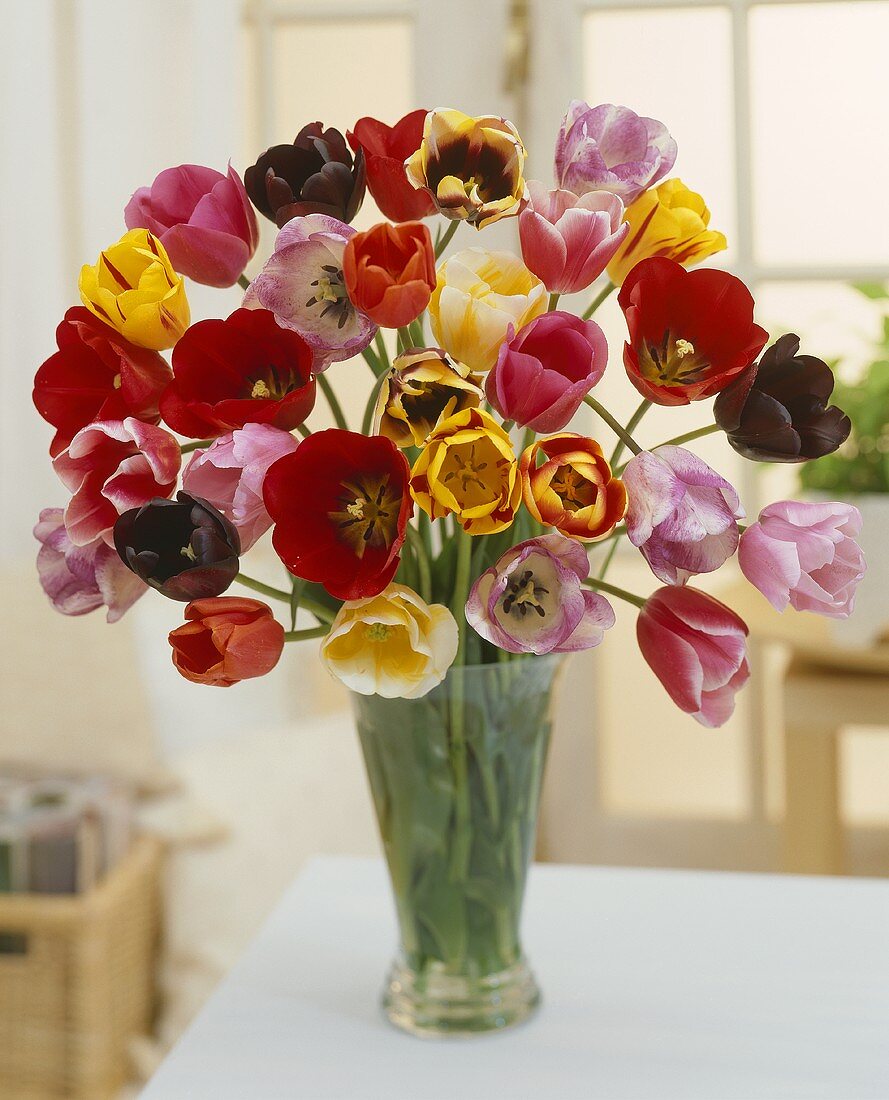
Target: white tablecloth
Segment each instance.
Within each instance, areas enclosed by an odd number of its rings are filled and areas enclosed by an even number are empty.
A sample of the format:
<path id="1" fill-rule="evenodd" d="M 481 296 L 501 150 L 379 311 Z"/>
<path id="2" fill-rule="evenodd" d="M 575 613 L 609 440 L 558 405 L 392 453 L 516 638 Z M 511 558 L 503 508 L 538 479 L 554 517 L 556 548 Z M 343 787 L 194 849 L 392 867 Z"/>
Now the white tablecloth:
<path id="1" fill-rule="evenodd" d="M 377 1000 L 395 942 L 394 917 L 383 866 L 379 861 L 326 856 L 313 861 L 298 878 L 247 953 L 214 995 L 143 1094 L 145 1100 L 491 1100 L 502 1097 L 551 1100 L 820 1098 L 878 1100 L 889 1098 L 889 883 L 876 880 L 826 879 L 717 873 L 535 866 L 526 905 L 525 946 L 544 992 L 544 1008 L 531 1022 L 506 1033 L 466 1041 L 424 1042 L 394 1031 L 381 1017 Z M 237 905 L 238 883 L 231 883 L 231 904 Z"/>

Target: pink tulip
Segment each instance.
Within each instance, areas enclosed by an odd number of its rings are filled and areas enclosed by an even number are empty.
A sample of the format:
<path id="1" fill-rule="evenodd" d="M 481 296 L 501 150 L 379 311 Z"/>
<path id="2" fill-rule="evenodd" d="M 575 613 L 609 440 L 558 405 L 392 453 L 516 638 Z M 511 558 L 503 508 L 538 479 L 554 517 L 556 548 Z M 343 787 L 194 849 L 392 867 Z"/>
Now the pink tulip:
<path id="1" fill-rule="evenodd" d="M 240 177 L 229 165 L 227 175 L 199 165 L 183 165 L 161 171 L 151 186 L 138 189 L 127 204 L 124 214 L 127 229 L 145 228 L 155 235 L 164 246 L 176 271 L 202 284 L 220 288 L 234 285 L 256 250 L 259 238 L 256 218 Z"/>
<path id="2" fill-rule="evenodd" d="M 761 511 L 759 520 L 742 533 L 739 550 L 739 564 L 746 578 L 781 612 L 790 604 L 797 611 L 810 611 L 830 618 L 845 619 L 852 613 L 857 585 L 864 576 L 866 565 L 862 551 L 854 539 L 861 529 L 861 515 L 857 508 L 840 502 L 810 502 L 782 501 L 770 505 Z"/>
<path id="3" fill-rule="evenodd" d="M 666 587 L 658 590 L 647 600 L 637 619 L 637 639 L 642 655 L 679 708 L 709 729 L 724 724 L 733 713 L 735 693 L 749 680 L 749 667 L 746 654 L 747 627 L 734 612 L 714 598 L 698 590 L 684 587 Z"/>
<path id="4" fill-rule="evenodd" d="M 115 550 L 100 539 L 83 547 L 76 546 L 67 538 L 62 509 L 43 509 L 33 533 L 41 545 L 37 558 L 37 568 L 40 583 L 56 610 L 63 614 L 73 616 L 85 614 L 103 606 L 107 607 L 107 622 L 116 622 L 147 589 L 147 585 L 126 567 Z"/>
<path id="5" fill-rule="evenodd" d="M 586 289 L 605 269 L 629 231 L 629 223 L 622 223 L 624 205 L 620 198 L 606 191 L 593 191 L 579 197 L 569 190 L 548 190 L 539 181 L 529 181 L 530 201 L 519 217 L 519 232 L 523 259 L 527 267 L 542 280 L 548 291 L 563 294 L 574 293 Z"/>
<path id="6" fill-rule="evenodd" d="M 601 329 L 593 320 L 585 321 L 567 312 L 553 311 L 540 316 L 515 333 L 511 324 L 507 331 L 507 340 L 501 345 L 496 364 L 487 375 L 485 387 L 488 399 L 501 416 L 539 432 L 554 432 L 563 428 L 577 411 L 585 396 L 601 379 L 607 363 L 607 342 Z"/>
<path id="7" fill-rule="evenodd" d="M 64 485 L 73 495 L 65 511 L 64 519 L 68 537 L 75 546 L 84 547 L 101 537 L 110 547 L 113 543 L 112 530 L 118 516 L 129 509 L 140 507 L 155 497 L 169 497 L 174 489 L 181 459 L 180 448 L 175 438 L 165 429 L 128 417 L 123 420 L 95 421 L 79 431 L 66 449 L 53 460 L 53 467 Z"/>
<path id="8" fill-rule="evenodd" d="M 290 433 L 269 425 L 249 423 L 240 429 L 219 437 L 205 450 L 195 452 L 183 472 L 183 489 L 192 495 L 205 499 L 234 524 L 240 536 L 242 553 L 249 549 L 271 526 L 272 522 L 263 503 L 262 489 L 267 469 L 279 458 L 297 449 L 297 441 Z"/>
<path id="9" fill-rule="evenodd" d="M 613 609 L 604 597 L 581 585 L 589 573 L 590 565 L 586 553 L 579 543 L 556 533 L 549 533 L 516 545 L 505 553 L 475 581 L 465 607 L 466 620 L 476 632 L 493 644 L 509 652 L 543 654 L 553 652 L 571 652 L 596 647 L 615 621 Z"/>
<path id="10" fill-rule="evenodd" d="M 693 575 L 715 571 L 736 551 L 739 538 L 738 519 L 744 516 L 736 490 L 692 452 L 678 446 L 661 446 L 654 452 L 642 452 L 629 462 L 621 477 L 628 493 L 627 531 L 630 541 L 639 548 L 656 576 L 666 584 L 683 585 Z"/>

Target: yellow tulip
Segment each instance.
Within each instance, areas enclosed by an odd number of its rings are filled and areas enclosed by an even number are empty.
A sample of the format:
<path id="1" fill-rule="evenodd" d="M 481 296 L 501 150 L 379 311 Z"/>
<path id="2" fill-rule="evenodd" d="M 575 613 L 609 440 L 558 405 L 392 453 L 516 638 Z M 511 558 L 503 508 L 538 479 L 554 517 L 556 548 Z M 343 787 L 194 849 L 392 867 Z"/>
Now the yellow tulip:
<path id="1" fill-rule="evenodd" d="M 351 690 L 366 695 L 377 694 L 387 698 L 420 698 L 443 680 L 456 655 L 458 640 L 458 625 L 448 608 L 439 604 L 427 605 L 411 588 L 391 582 L 378 596 L 344 602 L 319 650 L 321 659 L 330 672 Z"/>
<path id="2" fill-rule="evenodd" d="M 494 116 L 471 117 L 453 109 L 432 110 L 426 117 L 420 148 L 405 163 L 406 175 L 414 187 L 428 189 L 440 213 L 453 220 L 467 220 L 479 229 L 503 217 L 516 215 L 527 193 L 524 178 L 525 149 L 518 133 L 510 121 Z"/>
<path id="3" fill-rule="evenodd" d="M 377 402 L 375 418 L 375 432 L 392 440 L 399 448 L 420 447 L 439 423 L 465 408 L 478 406 L 484 397 L 480 378 L 472 374 L 463 364 L 451 362 L 439 348 L 412 348 L 395 358 L 391 370 L 383 380 Z"/>
<path id="4" fill-rule="evenodd" d="M 428 307 L 433 333 L 437 342 L 453 358 L 477 372 L 484 372 L 493 368 L 510 324 L 516 331 L 547 310 L 547 294 L 543 284 L 513 253 L 470 248 L 451 256 L 438 268 L 437 285 Z"/>
<path id="5" fill-rule="evenodd" d="M 83 265 L 78 285 L 83 303 L 92 313 L 135 345 L 155 350 L 171 348 L 190 324 L 190 313 L 182 278 L 174 271 L 163 245 L 146 229 L 133 229 L 124 235 L 117 243 L 102 251 L 95 266 Z"/>
<path id="6" fill-rule="evenodd" d="M 709 230 L 710 212 L 701 195 L 692 191 L 677 178 L 666 181 L 657 187 L 645 192 L 627 208 L 624 219 L 631 226 L 627 237 L 607 268 L 608 276 L 615 285 L 621 285 L 632 268 L 641 260 L 654 256 L 662 256 L 689 267 L 726 248 L 726 238 L 721 232 Z"/>
<path id="7" fill-rule="evenodd" d="M 517 460 L 509 436 L 489 414 L 479 409 L 469 408 L 443 421 L 431 435 L 413 467 L 410 485 L 411 493 L 418 506 L 435 520 L 451 513 L 469 535 L 491 534 L 511 526 L 521 499 L 522 492 Z"/>

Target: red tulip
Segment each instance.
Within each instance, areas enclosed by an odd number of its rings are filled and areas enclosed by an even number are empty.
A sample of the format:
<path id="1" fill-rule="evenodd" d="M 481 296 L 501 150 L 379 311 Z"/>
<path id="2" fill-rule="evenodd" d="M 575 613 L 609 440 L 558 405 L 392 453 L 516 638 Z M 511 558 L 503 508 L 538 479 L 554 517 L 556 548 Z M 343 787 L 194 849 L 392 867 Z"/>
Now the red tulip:
<path id="1" fill-rule="evenodd" d="M 56 330 L 57 352 L 48 358 L 36 372 L 32 400 L 40 415 L 57 429 L 50 448 L 50 455 L 54 457 L 64 450 L 78 431 L 94 420 L 118 420 L 130 416 L 153 425 L 159 421 L 158 400 L 171 375 L 170 369 L 162 356 L 155 351 L 133 345 L 83 307 L 71 307 Z"/>
<path id="2" fill-rule="evenodd" d="M 399 222 L 413 220 L 435 214 L 436 208 L 429 191 L 415 189 L 408 180 L 405 171 L 405 161 L 420 147 L 427 110 L 420 109 L 410 112 L 392 127 L 370 117 L 360 118 L 346 135 L 354 151 L 363 149 L 366 162 L 367 186 L 381 212 L 392 221 Z"/>
<path id="3" fill-rule="evenodd" d="M 390 328 L 402 327 L 417 318 L 427 306 L 436 285 L 435 257 L 429 230 L 421 222 L 407 222 L 397 225 L 384 222 L 354 236 L 347 243 L 344 254 L 343 275 L 349 298 L 355 307 L 367 315 L 378 325 Z"/>
<path id="4" fill-rule="evenodd" d="M 306 580 L 320 583 L 336 598 L 347 600 L 376 596 L 392 580 L 399 563 L 399 554 L 413 506 L 408 487 L 409 470 L 406 460 L 391 441 L 380 436 L 369 437 L 339 429 L 327 429 L 307 437 L 293 454 L 282 456 L 267 472 L 263 487 L 265 507 L 274 522 L 273 547 L 291 573 Z"/>
<path id="5" fill-rule="evenodd" d="M 220 288 L 234 285 L 256 250 L 259 238 L 257 221 L 241 179 L 229 164 L 227 175 L 203 166 L 187 164 L 161 171 L 150 187 L 142 187 L 135 192 L 125 208 L 124 217 L 128 229 L 145 228 L 161 241 L 175 270 L 199 283 Z"/>
<path id="6" fill-rule="evenodd" d="M 272 670 L 278 662 L 285 644 L 284 629 L 274 618 L 270 608 L 260 601 L 241 597 L 216 597 L 192 601 L 185 609 L 186 622 L 169 634 L 173 663 L 182 676 L 191 682 L 226 688 L 245 679 L 263 676 Z"/>
<path id="7" fill-rule="evenodd" d="M 311 412 L 315 399 L 315 382 L 312 376 L 313 352 L 301 335 L 278 325 L 272 313 L 263 309 L 239 309 L 226 319 L 205 320 L 192 325 L 179 340 L 173 352 L 173 378 L 160 399 L 162 419 L 175 431 L 193 438 L 215 437 L 251 423 L 269 424 L 287 431 L 299 426 Z"/>
<path id="8" fill-rule="evenodd" d="M 767 340 L 767 332 L 753 322 L 753 299 L 747 287 L 737 278 L 720 270 L 700 269 L 690 272 L 673 260 L 654 256 L 638 263 L 626 278 L 618 298 L 628 326 L 629 339 L 624 348 L 624 363 L 631 382 L 644 397 L 660 405 L 681 405 L 709 397 L 721 391 L 754 361 Z"/>
<path id="9" fill-rule="evenodd" d="M 658 590 L 646 602 L 637 619 L 637 640 L 643 656 L 678 707 L 705 727 L 721 726 L 733 714 L 735 693 L 749 680 L 749 667 L 746 654 L 747 627 L 735 613 L 713 597 L 693 588 L 669 586 Z"/>

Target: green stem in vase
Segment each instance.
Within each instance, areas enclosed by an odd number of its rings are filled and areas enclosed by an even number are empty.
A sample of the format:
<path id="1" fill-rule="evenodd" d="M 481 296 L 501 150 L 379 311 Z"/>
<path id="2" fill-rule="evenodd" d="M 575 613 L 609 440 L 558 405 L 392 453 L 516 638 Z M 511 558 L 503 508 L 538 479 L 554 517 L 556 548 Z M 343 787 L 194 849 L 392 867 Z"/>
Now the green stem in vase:
<path id="1" fill-rule="evenodd" d="M 292 598 L 292 594 L 259 581 L 240 572 L 235 579 L 240 584 L 262 595 L 290 604 Z M 335 615 L 331 609 L 303 594 L 300 600 L 300 607 L 308 611 L 322 622 L 329 624 L 333 622 Z"/>
<path id="2" fill-rule="evenodd" d="M 386 347 L 383 335 L 382 330 L 378 328 L 374 341 L 377 351 L 377 355 L 380 363 L 384 369 L 388 370 L 390 366 L 388 351 Z"/>
<path id="3" fill-rule="evenodd" d="M 245 273 L 241 273 L 238 277 L 237 282 L 239 286 L 241 286 L 245 291 L 249 288 L 251 281 L 246 275 Z"/>
<path id="4" fill-rule="evenodd" d="M 348 430 L 347 422 L 341 406 L 331 385 L 324 374 L 323 373 L 316 375 L 316 380 L 324 395 L 327 401 L 336 424 L 340 428 L 344 430 Z"/>
<path id="5" fill-rule="evenodd" d="M 466 635 L 469 627 L 465 617 L 465 605 L 470 585 L 470 571 L 472 552 L 472 537 L 458 526 L 457 531 L 457 558 L 454 591 L 451 609 L 458 626 L 459 636 L 457 652 L 454 663 L 455 680 L 451 702 L 450 751 L 455 791 L 454 834 L 450 872 L 452 881 L 459 881 L 467 876 L 471 848 L 470 792 L 468 784 L 467 747 L 465 733 L 466 710 L 465 705 L 464 663 L 466 648 Z"/>
<path id="6" fill-rule="evenodd" d="M 379 393 L 386 377 L 386 373 L 382 373 L 376 380 L 369 396 L 366 406 L 362 423 L 361 432 L 365 435 L 369 434 Z"/>
<path id="7" fill-rule="evenodd" d="M 641 452 L 626 440 L 632 440 L 632 434 L 652 404 L 649 400 L 643 399 L 628 422 L 624 431 L 625 435 L 618 433 L 619 439 L 611 456 L 609 464 L 613 469 L 622 454 L 625 442 L 636 455 Z"/>
<path id="8" fill-rule="evenodd" d="M 560 293 L 552 292 L 549 297 L 548 308 L 549 311 L 553 311 L 556 310 L 558 302 L 560 298 Z"/>
<path id="9" fill-rule="evenodd" d="M 582 319 L 586 320 L 590 319 L 600 306 L 611 294 L 616 288 L 615 284 L 609 281 L 598 295 L 594 299 L 588 308 L 582 315 Z"/>
<path id="10" fill-rule="evenodd" d="M 721 430 L 719 426 L 714 423 L 672 438 L 651 448 L 653 451 L 656 447 L 669 446 L 679 446 L 705 436 L 712 434 Z"/>

